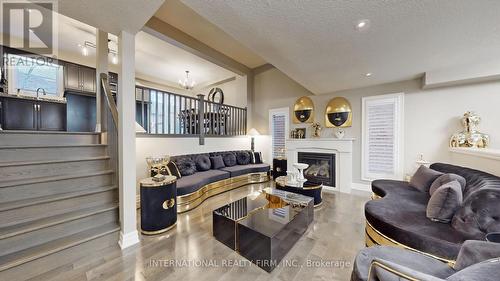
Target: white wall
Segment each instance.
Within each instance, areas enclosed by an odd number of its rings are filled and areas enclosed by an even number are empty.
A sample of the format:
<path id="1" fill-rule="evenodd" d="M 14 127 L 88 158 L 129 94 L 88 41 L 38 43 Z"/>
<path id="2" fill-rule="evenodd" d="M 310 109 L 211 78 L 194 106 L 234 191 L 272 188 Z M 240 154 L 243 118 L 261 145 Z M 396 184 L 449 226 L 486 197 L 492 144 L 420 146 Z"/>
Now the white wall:
<path id="1" fill-rule="evenodd" d="M 500 148 L 500 130 L 498 124 L 500 117 L 500 82 L 490 82 L 451 87 L 424 90 L 420 79 L 406 81 L 337 92 L 321 95 L 310 95 L 307 90 L 300 90 L 300 87 L 290 87 L 295 83 L 283 74 L 279 74 L 277 68 L 257 75 L 255 79 L 255 108 L 266 112 L 256 112 L 257 116 L 254 120 L 255 126 L 267 133 L 268 123 L 268 108 L 289 107 L 292 111 L 295 100 L 302 95 L 310 96 L 315 105 L 315 119 L 324 127 L 324 114 L 326 105 L 331 98 L 338 96 L 346 97 L 350 101 L 353 111 L 353 126 L 345 129 L 347 137 L 355 138 L 353 156 L 353 182 L 358 183 L 366 183 L 361 180 L 361 97 L 400 92 L 405 92 L 405 141 L 404 145 L 405 173 L 412 172 L 418 155 L 422 153 L 426 159 L 432 162 L 447 162 L 460 164 L 495 173 L 488 161 L 456 161 L 457 157 L 448 152 L 448 141 L 452 133 L 461 130 L 459 119 L 466 110 L 473 110 L 480 114 L 483 120 L 479 127 L 481 131 L 490 135 L 492 148 Z M 333 137 L 334 128 L 323 128 L 322 137 Z M 309 137 L 311 131 L 310 124 L 305 124 L 296 125 L 292 124 L 290 128 L 299 127 L 307 127 Z"/>
<path id="2" fill-rule="evenodd" d="M 224 93 L 224 104 L 231 105 L 243 108 L 247 106 L 247 76 L 236 76 L 234 80 L 229 81 L 215 86 L 213 87 L 218 87 L 222 89 Z M 209 92 L 212 87 L 208 87 L 204 92 L 207 97 Z"/>

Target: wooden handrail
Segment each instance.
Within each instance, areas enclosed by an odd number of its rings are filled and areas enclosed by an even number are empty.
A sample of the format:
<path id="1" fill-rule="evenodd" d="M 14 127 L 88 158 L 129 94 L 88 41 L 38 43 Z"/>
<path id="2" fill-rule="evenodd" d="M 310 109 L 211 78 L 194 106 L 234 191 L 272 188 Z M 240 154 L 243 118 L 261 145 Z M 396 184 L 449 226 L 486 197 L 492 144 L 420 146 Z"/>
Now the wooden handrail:
<path id="1" fill-rule="evenodd" d="M 103 85 L 105 99 L 112 116 L 113 121 L 116 128 L 118 128 L 118 114 L 117 107 L 110 90 L 108 79 L 108 74 L 104 73 L 100 74 L 101 81 L 102 87 Z"/>

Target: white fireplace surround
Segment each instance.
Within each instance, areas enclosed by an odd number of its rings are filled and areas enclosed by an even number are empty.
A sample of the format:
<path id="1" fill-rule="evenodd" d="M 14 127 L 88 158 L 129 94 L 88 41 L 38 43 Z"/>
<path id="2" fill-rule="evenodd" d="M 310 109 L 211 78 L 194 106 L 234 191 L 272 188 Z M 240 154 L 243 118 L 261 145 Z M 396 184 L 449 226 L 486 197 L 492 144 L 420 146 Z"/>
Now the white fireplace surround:
<path id="1" fill-rule="evenodd" d="M 331 138 L 324 138 L 314 139 L 287 139 L 286 142 L 287 170 L 294 170 L 292 164 L 298 162 L 298 152 L 323 153 L 328 153 L 335 154 L 335 159 L 336 187 L 323 186 L 325 190 L 334 191 L 334 190 L 347 193 L 351 193 L 352 177 L 352 160 L 353 138 L 345 138 L 341 139 Z"/>

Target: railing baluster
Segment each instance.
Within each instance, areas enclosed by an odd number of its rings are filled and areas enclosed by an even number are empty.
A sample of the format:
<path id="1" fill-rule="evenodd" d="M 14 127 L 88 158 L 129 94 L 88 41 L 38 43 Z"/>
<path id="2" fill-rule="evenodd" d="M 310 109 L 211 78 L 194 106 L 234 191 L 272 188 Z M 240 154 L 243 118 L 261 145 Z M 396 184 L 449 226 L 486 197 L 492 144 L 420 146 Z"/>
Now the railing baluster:
<path id="1" fill-rule="evenodd" d="M 161 94 L 162 98 L 162 134 L 165 134 L 166 119 L 165 112 L 165 93 L 162 92 Z"/>
<path id="2" fill-rule="evenodd" d="M 248 115 L 248 111 L 246 107 L 244 110 L 244 136 L 247 132 L 248 128 L 247 129 L 248 121 L 247 123 Z"/>

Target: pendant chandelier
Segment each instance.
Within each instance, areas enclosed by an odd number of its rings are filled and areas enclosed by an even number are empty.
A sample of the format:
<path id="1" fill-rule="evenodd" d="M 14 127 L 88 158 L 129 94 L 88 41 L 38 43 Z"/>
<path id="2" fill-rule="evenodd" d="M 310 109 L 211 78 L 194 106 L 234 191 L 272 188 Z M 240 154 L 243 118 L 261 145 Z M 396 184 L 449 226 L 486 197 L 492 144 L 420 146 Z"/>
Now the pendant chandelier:
<path id="1" fill-rule="evenodd" d="M 179 85 L 183 88 L 187 90 L 191 90 L 193 89 L 195 85 L 195 81 L 190 78 L 189 75 L 189 71 L 185 71 L 186 75 L 186 78 L 182 80 L 183 79 L 179 79 Z"/>

